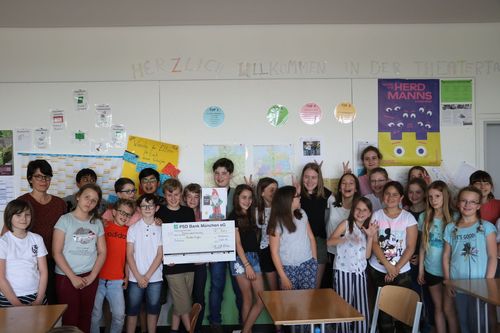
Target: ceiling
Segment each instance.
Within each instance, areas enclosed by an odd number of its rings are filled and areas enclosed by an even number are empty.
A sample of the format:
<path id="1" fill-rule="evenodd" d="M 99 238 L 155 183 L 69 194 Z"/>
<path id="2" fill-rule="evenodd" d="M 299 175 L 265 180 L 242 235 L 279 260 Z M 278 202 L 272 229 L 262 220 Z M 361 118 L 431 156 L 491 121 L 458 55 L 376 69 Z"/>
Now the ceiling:
<path id="1" fill-rule="evenodd" d="M 0 27 L 97 27 L 142 26 L 205 25 L 248 25 L 271 24 L 395 24 L 440 23 L 473 23 L 500 22 L 500 0 L 423 0 L 417 1 L 401 0 L 246 0 L 63 0 L 0 0 Z"/>

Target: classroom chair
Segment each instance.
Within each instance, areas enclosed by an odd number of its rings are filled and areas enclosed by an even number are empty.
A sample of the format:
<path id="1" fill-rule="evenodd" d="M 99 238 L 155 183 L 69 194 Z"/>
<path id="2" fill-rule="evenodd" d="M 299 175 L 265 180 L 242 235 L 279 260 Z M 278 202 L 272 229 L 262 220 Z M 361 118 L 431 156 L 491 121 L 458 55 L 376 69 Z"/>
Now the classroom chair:
<path id="1" fill-rule="evenodd" d="M 202 308 L 201 304 L 197 303 L 194 303 L 190 314 L 190 332 L 188 333 L 193 333 L 195 332 L 196 324 L 198 317 Z"/>
<path id="2" fill-rule="evenodd" d="M 378 288 L 377 296 L 373 313 L 373 317 L 371 325 L 370 333 L 376 333 L 378 315 L 380 310 L 391 316 L 395 319 L 404 323 L 412 328 L 412 333 L 417 333 L 419 330 L 419 325 L 422 306 L 419 296 L 415 291 L 407 288 L 396 286 L 389 285 Z"/>

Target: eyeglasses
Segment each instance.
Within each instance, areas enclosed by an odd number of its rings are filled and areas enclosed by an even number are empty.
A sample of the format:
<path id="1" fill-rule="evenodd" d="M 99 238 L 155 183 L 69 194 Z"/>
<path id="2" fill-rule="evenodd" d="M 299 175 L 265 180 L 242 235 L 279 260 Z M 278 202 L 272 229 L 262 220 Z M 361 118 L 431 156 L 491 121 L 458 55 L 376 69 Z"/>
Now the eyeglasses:
<path id="1" fill-rule="evenodd" d="M 140 205 L 140 208 L 146 210 L 154 209 L 155 207 L 155 205 Z"/>
<path id="2" fill-rule="evenodd" d="M 133 189 L 129 190 L 123 190 L 117 191 L 120 193 L 125 193 L 127 194 L 136 193 L 136 189 Z"/>
<path id="3" fill-rule="evenodd" d="M 133 215 L 131 214 L 130 214 L 122 210 L 117 210 L 117 211 L 119 214 L 120 215 L 126 218 L 129 218 Z"/>
<path id="4" fill-rule="evenodd" d="M 33 178 L 37 180 L 38 181 L 51 181 L 52 176 L 41 175 L 39 174 L 37 175 L 33 175 Z"/>
<path id="5" fill-rule="evenodd" d="M 156 178 L 152 179 L 148 179 L 144 178 L 143 180 L 142 178 L 140 182 L 144 184 L 154 183 L 158 181 L 157 180 Z"/>
<path id="6" fill-rule="evenodd" d="M 376 180 L 370 180 L 370 183 L 374 184 L 387 182 L 387 179 L 380 179 Z"/>
<path id="7" fill-rule="evenodd" d="M 463 205 L 463 206 L 472 205 L 474 206 L 479 204 L 479 202 L 477 201 L 473 201 L 462 199 L 458 201 L 460 202 L 459 203 Z"/>

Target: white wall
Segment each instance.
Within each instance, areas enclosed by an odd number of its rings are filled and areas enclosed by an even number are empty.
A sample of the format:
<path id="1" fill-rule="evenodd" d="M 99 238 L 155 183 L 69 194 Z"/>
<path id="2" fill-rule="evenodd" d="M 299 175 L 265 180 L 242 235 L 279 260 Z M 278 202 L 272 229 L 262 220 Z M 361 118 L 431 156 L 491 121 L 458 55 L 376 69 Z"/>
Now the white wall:
<path id="1" fill-rule="evenodd" d="M 300 136 L 316 135 L 323 138 L 328 154 L 325 159 L 324 170 L 326 177 L 337 177 L 341 171 L 341 161 L 354 158 L 357 140 L 377 141 L 377 78 L 474 78 L 476 112 L 482 116 L 498 114 L 500 74 L 500 24 L 436 24 L 432 25 L 381 25 L 245 26 L 37 29 L 0 29 L 0 108 L 2 128 L 49 126 L 48 109 L 61 108 L 68 112 L 68 129 L 76 127 L 88 130 L 93 139 L 105 134 L 94 128 L 92 112 L 83 117 L 72 112 L 72 89 L 88 89 L 90 106 L 100 103 L 112 104 L 114 122 L 124 124 L 130 134 L 163 140 L 180 145 L 180 166 L 182 182 L 203 181 L 202 145 L 227 143 L 264 144 L 297 143 Z M 452 171 L 463 161 L 479 166 L 484 163 L 477 152 L 476 132 L 482 128 L 442 128 L 442 153 L 445 164 Z M 274 103 L 286 104 L 292 115 L 285 127 L 274 129 L 265 121 L 265 111 Z M 333 108 L 341 101 L 353 101 L 359 113 L 354 125 L 341 125 L 333 119 Z M 316 102 L 323 108 L 324 118 L 317 126 L 304 125 L 298 118 L 298 108 L 308 102 Z M 226 113 L 226 122 L 218 129 L 208 129 L 202 122 L 202 111 L 211 104 L 221 105 Z M 86 153 L 88 148 L 76 147 L 66 140 L 64 134 L 56 134 L 49 152 Z M 397 178 L 405 169 L 396 168 L 391 170 Z M 300 160 L 295 155 L 295 170 L 300 170 Z"/>

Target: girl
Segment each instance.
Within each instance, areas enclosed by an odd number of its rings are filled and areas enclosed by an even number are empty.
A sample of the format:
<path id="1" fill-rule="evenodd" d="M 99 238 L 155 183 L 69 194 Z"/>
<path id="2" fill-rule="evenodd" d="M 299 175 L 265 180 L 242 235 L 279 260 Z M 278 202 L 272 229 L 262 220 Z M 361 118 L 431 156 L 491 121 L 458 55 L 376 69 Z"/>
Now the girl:
<path id="1" fill-rule="evenodd" d="M 363 169 L 362 174 L 359 178 L 360 187 L 361 195 L 365 196 L 370 193 L 372 193 L 372 190 L 370 186 L 370 176 L 373 169 L 380 167 L 380 163 L 383 157 L 378 148 L 372 146 L 368 146 L 363 150 L 361 154 L 361 158 L 363 165 Z"/>
<path id="2" fill-rule="evenodd" d="M 484 220 L 494 223 L 500 218 L 500 200 L 495 199 L 493 192 L 494 190 L 493 181 L 491 176 L 485 171 L 480 170 L 473 173 L 469 178 L 469 184 L 475 187 L 480 190 L 482 194 L 482 198 L 480 211 L 481 217 Z"/>
<path id="3" fill-rule="evenodd" d="M 236 234 L 235 233 L 237 256 L 236 261 L 230 263 L 232 275 L 235 276 L 242 294 L 242 316 L 243 324 L 242 333 L 246 333 L 251 332 L 252 327 L 261 312 L 263 308 L 263 303 L 258 294 L 264 290 L 263 278 L 260 269 L 258 254 L 259 246 L 257 238 L 258 232 L 253 213 L 253 190 L 249 185 L 243 184 L 239 184 L 235 190 L 233 200 L 233 210 L 229 215 L 228 220 L 235 220 Z M 252 302 L 255 298 L 255 303 Z"/>
<path id="4" fill-rule="evenodd" d="M 378 237 L 374 239 L 373 246 L 373 253 L 369 261 L 370 267 L 370 272 L 375 286 L 380 287 L 387 285 L 396 285 L 408 288 L 411 288 L 410 266 L 409 261 L 414 252 L 417 238 L 417 223 L 414 217 L 408 212 L 400 208 L 403 197 L 403 187 L 397 180 L 386 183 L 383 189 L 383 200 L 385 208 L 374 212 L 373 217 L 374 222 L 378 225 Z M 395 328 L 400 329 L 404 329 L 405 325 L 399 322 L 394 323 L 391 317 L 381 311 L 379 318 L 379 332 L 393 332 Z"/>
<path id="5" fill-rule="evenodd" d="M 52 255 L 52 241 L 54 226 L 62 215 L 66 213 L 66 204 L 61 198 L 48 193 L 53 175 L 53 171 L 51 165 L 45 160 L 33 160 L 28 163 L 26 176 L 32 191 L 21 195 L 18 199 L 31 203 L 33 210 L 32 220 L 37 222 L 33 224 L 31 231 L 41 236 L 48 251 L 47 257 L 48 275 L 48 280 L 46 293 L 48 304 L 57 304 L 56 296 L 55 277 L 55 262 Z"/>
<path id="6" fill-rule="evenodd" d="M 321 165 L 314 163 L 309 163 L 304 166 L 302 171 L 300 189 L 300 205 L 307 215 L 315 240 L 318 265 L 316 281 L 316 287 L 319 288 L 321 284 L 327 261 L 326 230 L 325 215 L 328 199 L 332 193 L 324 186 L 321 170 Z"/>
<path id="7" fill-rule="evenodd" d="M 427 185 L 422 178 L 413 178 L 408 182 L 406 190 L 405 203 L 406 201 L 405 209 L 413 215 L 416 221 L 419 221 L 419 216 L 425 211 L 426 205 L 426 195 Z M 410 261 L 412 284 L 412 289 L 421 295 L 422 289 L 418 283 L 418 275 L 419 271 L 418 267 L 419 263 L 419 253 L 421 238 L 421 232 L 419 232 L 415 249 L 415 252 Z"/>
<path id="8" fill-rule="evenodd" d="M 0 239 L 0 307 L 28 305 L 38 305 L 47 303 L 45 296 L 48 275 L 46 258 L 47 252 L 42 237 L 29 231 L 31 224 L 33 214 L 33 210 L 30 203 L 17 199 L 8 203 L 4 212 L 4 220 L 5 226 L 8 230 Z"/>
<path id="9" fill-rule="evenodd" d="M 196 323 L 195 333 L 199 333 L 200 331 L 204 316 L 205 304 L 205 289 L 207 277 L 207 263 L 200 263 L 195 265 L 194 278 L 192 296 L 193 303 L 199 303 L 202 307 Z M 194 210 L 195 221 L 201 221 L 200 201 L 201 191 L 201 186 L 195 183 L 191 183 L 184 188 L 183 195 L 183 200 L 186 206 Z"/>
<path id="10" fill-rule="evenodd" d="M 273 261 L 280 279 L 281 289 L 287 290 L 294 289 L 311 289 L 316 288 L 316 279 L 318 266 L 315 239 L 314 235 L 308 222 L 307 217 L 304 211 L 300 209 L 300 195 L 294 186 L 285 186 L 278 189 L 273 198 L 269 222 L 268 231 L 271 254 Z"/>
<path id="11" fill-rule="evenodd" d="M 413 178 L 407 184 L 405 201 L 406 201 L 405 209 L 409 211 L 415 218 L 418 222 L 419 217 L 426 209 L 426 197 L 427 185 L 425 181 L 421 178 Z"/>
<path id="12" fill-rule="evenodd" d="M 135 183 L 131 179 L 123 177 L 124 178 L 120 178 L 115 182 L 114 187 L 116 194 L 119 199 L 126 199 L 130 200 L 135 201 L 135 196 L 136 192 Z M 137 207 L 134 213 L 127 222 L 126 226 L 130 226 L 134 224 L 139 220 L 140 220 L 142 216 L 139 207 Z M 102 220 L 113 220 L 113 207 L 111 206 L 102 214 Z"/>
<path id="13" fill-rule="evenodd" d="M 420 178 L 424 180 L 427 185 L 431 182 L 431 178 L 430 178 L 429 174 L 425 168 L 421 166 L 414 166 L 410 168 L 408 172 L 407 183 L 409 183 L 412 179 L 416 178 Z"/>
<path id="14" fill-rule="evenodd" d="M 327 223 L 327 236 L 329 240 L 340 223 L 348 218 L 353 201 L 359 196 L 359 190 L 360 192 L 359 183 L 357 177 L 350 173 L 346 173 L 341 176 L 339 181 L 335 197 L 335 201 L 330 208 Z M 335 245 L 328 244 L 328 250 L 332 264 L 337 253 Z"/>
<path id="15" fill-rule="evenodd" d="M 442 283 L 443 279 L 442 257 L 444 244 L 443 233 L 447 225 L 453 222 L 451 200 L 450 192 L 448 186 L 442 181 L 435 181 L 429 185 L 428 192 L 427 207 L 425 212 L 421 214 L 418 223 L 422 233 L 422 240 L 419 250 L 418 282 L 421 286 L 425 284 L 428 286 L 434 307 L 434 316 L 436 331 L 438 333 L 453 332 L 458 332 L 456 317 L 453 300 L 444 290 Z M 446 320 L 448 323 L 448 332 L 446 329 Z"/>
<path id="16" fill-rule="evenodd" d="M 496 270 L 496 241 L 495 226 L 489 222 L 480 218 L 480 207 L 482 199 L 482 192 L 472 185 L 459 190 L 457 206 L 460 214 L 459 218 L 454 224 L 450 223 L 446 226 L 444 234 L 443 271 L 444 279 L 464 279 L 493 278 Z M 480 306 L 482 314 L 477 319 L 476 310 L 476 298 L 459 292 L 455 293 L 454 288 L 447 287 L 450 296 L 455 296 L 456 307 L 461 333 L 475 332 L 477 328 L 477 321 L 484 317 L 483 306 Z M 481 331 L 485 329 L 483 321 Z"/>
<path id="17" fill-rule="evenodd" d="M 256 216 L 257 226 L 261 231 L 260 236 L 259 261 L 261 269 L 265 274 L 270 290 L 278 290 L 278 280 L 276 270 L 272 260 L 269 245 L 269 237 L 267 233 L 268 224 L 271 210 L 271 204 L 274 194 L 278 187 L 278 183 L 274 178 L 264 177 L 259 180 L 256 189 L 256 200 L 255 198 L 256 206 Z"/>
<path id="18" fill-rule="evenodd" d="M 365 319 L 355 323 L 347 323 L 337 326 L 337 331 L 348 332 L 368 332 L 369 314 L 365 271 L 366 269 L 366 260 L 371 256 L 373 240 L 377 231 L 377 226 L 371 222 L 372 210 L 372 206 L 370 200 L 364 197 L 355 200 L 350 211 L 348 218 L 337 227 L 334 232 L 328 240 L 327 244 L 337 246 L 337 254 L 334 266 L 334 287 L 341 297 L 362 313 Z"/>
<path id="19" fill-rule="evenodd" d="M 378 167 L 373 169 L 372 168 L 369 178 L 371 192 L 363 196 L 369 199 L 372 203 L 373 210 L 374 212 L 384 207 L 383 200 L 383 191 L 384 187 L 388 180 L 388 174 L 385 168 Z"/>
<path id="20" fill-rule="evenodd" d="M 106 257 L 106 247 L 103 227 L 101 221 L 98 217 L 98 209 L 102 196 L 101 188 L 92 182 L 81 187 L 76 194 L 76 206 L 73 211 L 62 216 L 54 227 L 53 242 L 53 252 L 56 265 L 56 292 L 59 303 L 68 304 L 68 308 L 64 314 L 62 320 L 63 325 L 71 325 L 76 326 L 86 333 L 90 331 L 91 316 L 98 283 L 97 277 Z"/>

